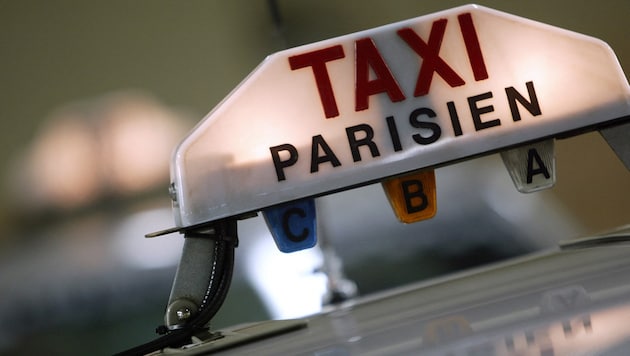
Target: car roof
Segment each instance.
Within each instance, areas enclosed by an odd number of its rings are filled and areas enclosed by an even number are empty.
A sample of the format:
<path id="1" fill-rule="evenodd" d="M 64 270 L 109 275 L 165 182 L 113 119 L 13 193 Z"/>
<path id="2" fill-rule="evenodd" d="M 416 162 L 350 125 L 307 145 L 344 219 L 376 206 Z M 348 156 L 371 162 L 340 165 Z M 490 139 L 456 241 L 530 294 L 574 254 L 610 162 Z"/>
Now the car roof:
<path id="1" fill-rule="evenodd" d="M 630 282 L 627 278 L 630 268 L 630 238 L 627 227 L 617 234 L 580 240 L 575 243 L 521 257 L 508 261 L 406 286 L 333 306 L 323 312 L 304 319 L 273 321 L 243 325 L 219 331 L 217 340 L 186 349 L 187 354 L 202 354 L 218 352 L 232 354 L 255 352 L 259 354 L 308 354 L 327 355 L 360 354 L 403 354 L 455 352 L 490 351 L 499 354 L 548 348 L 562 354 L 580 351 L 609 352 L 630 339 L 630 331 L 604 331 L 602 321 L 630 316 Z M 580 244 L 579 241 L 605 240 L 614 237 L 614 241 L 601 244 Z"/>

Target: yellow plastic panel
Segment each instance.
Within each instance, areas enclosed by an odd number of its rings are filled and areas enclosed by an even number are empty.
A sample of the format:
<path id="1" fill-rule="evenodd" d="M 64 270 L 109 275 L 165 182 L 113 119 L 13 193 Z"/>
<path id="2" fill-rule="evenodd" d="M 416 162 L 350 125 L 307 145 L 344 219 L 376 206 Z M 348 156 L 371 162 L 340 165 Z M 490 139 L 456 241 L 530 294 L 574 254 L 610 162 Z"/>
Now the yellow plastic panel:
<path id="1" fill-rule="evenodd" d="M 382 184 L 394 212 L 400 221 L 404 223 L 412 223 L 432 218 L 436 213 L 437 209 L 436 188 L 435 175 L 434 170 L 427 170 L 385 180 Z"/>

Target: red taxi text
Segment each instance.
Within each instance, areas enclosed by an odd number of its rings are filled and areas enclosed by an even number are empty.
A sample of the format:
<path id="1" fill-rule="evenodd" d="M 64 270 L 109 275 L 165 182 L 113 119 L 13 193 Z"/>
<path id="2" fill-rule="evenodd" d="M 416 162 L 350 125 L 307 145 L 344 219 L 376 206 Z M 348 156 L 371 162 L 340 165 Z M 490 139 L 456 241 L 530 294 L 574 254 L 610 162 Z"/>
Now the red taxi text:
<path id="1" fill-rule="evenodd" d="M 355 112 L 369 109 L 369 97 L 378 94 L 386 94 L 392 102 L 404 101 L 406 97 L 372 39 L 368 37 L 355 41 Z M 397 35 L 406 43 L 410 50 L 417 54 L 423 60 L 417 78 L 413 96 L 420 97 L 428 94 L 434 74 L 439 75 L 450 87 L 457 87 L 465 84 L 464 79 L 438 54 L 446 31 L 447 18 L 434 21 L 427 41 L 423 40 L 413 29 L 406 27 L 398 30 Z M 292 70 L 311 68 L 325 117 L 332 118 L 339 116 L 339 112 L 327 66 L 328 62 L 346 58 L 342 45 L 336 45 L 325 48 L 289 57 L 288 61 Z M 479 81 L 489 78 L 475 28 L 470 13 L 465 13 L 458 16 L 458 22 L 467 54 L 475 81 Z M 370 79 L 370 68 L 375 75 L 375 79 Z"/>
<path id="2" fill-rule="evenodd" d="M 502 120 L 520 121 L 522 108 L 532 116 L 542 115 L 533 80 L 519 84 L 519 91 L 512 86 L 504 88 L 501 93 L 485 92 L 455 101 L 448 101 L 441 107 L 422 106 L 405 113 L 407 120 L 392 116 L 370 119 L 386 121 L 377 126 L 366 122 L 346 127 L 346 146 L 335 142 L 332 147 L 322 134 L 313 135 L 310 147 L 297 147 L 289 142 L 269 147 L 278 182 L 287 180 L 287 172 L 305 155 L 310 159 L 310 174 L 317 173 L 323 165 L 341 167 L 343 163 L 339 158 L 339 150 L 348 150 L 355 164 L 369 157 L 379 157 L 384 149 L 399 152 L 413 145 L 431 145 L 444 136 L 458 137 L 464 135 L 462 120 L 472 121 L 475 132 L 502 126 Z M 396 31 L 397 35 L 418 58 L 420 64 L 413 93 L 404 93 L 372 39 L 367 37 L 355 41 L 355 112 L 369 110 L 369 98 L 374 95 L 387 96 L 392 103 L 401 102 L 409 96 L 421 97 L 429 94 L 433 79 L 438 76 L 449 86 L 453 88 L 465 85 L 465 79 L 439 54 L 449 20 L 443 18 L 433 21 L 426 41 L 409 26 Z M 328 63 L 346 58 L 342 45 L 336 45 L 292 56 L 288 60 L 291 71 L 311 69 L 325 118 L 330 120 L 340 115 L 327 66 Z M 464 13 L 457 16 L 457 24 L 463 45 L 461 54 L 468 60 L 474 82 L 486 80 L 489 76 L 471 13 Z M 499 97 L 508 103 L 512 118 L 501 118 L 491 115 L 495 110 L 492 101 Z M 374 127 L 384 127 L 387 132 L 375 132 Z M 449 116 L 440 118 L 434 109 Z"/>

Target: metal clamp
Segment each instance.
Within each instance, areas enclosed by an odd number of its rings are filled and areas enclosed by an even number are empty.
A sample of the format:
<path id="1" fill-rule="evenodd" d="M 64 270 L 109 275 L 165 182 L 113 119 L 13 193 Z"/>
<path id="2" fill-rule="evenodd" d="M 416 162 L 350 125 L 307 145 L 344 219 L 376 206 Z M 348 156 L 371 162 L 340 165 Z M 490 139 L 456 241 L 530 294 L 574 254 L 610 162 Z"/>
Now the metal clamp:
<path id="1" fill-rule="evenodd" d="M 174 280 L 165 315 L 165 325 L 158 327 L 156 331 L 164 335 L 152 341 L 121 353 L 118 355 L 142 355 L 169 347 L 178 347 L 190 343 L 193 336 L 209 329 L 208 324 L 222 305 L 228 292 L 232 277 L 234 261 L 234 249 L 238 245 L 237 226 L 236 218 L 217 222 L 213 225 L 184 232 L 185 241 L 180 262 Z"/>

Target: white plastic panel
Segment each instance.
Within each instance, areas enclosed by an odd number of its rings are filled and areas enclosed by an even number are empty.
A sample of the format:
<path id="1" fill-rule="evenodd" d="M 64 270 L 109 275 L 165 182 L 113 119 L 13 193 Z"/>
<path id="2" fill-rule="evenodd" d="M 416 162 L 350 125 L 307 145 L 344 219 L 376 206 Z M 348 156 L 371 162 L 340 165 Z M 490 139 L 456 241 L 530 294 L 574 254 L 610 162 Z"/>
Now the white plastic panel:
<path id="1" fill-rule="evenodd" d="M 177 227 L 184 227 L 257 210 L 288 201 L 345 189 L 405 172 L 412 171 L 630 115 L 628 84 L 614 54 L 606 44 L 599 40 L 479 6 L 469 5 L 280 52 L 270 56 L 206 117 L 177 148 L 172 163 L 172 178 L 177 197 L 174 207 Z"/>
<path id="2" fill-rule="evenodd" d="M 507 170 L 510 175 L 515 186 L 519 192 L 528 193 L 550 188 L 556 183 L 556 169 L 555 158 L 554 139 L 546 140 L 502 151 L 501 156 Z"/>

